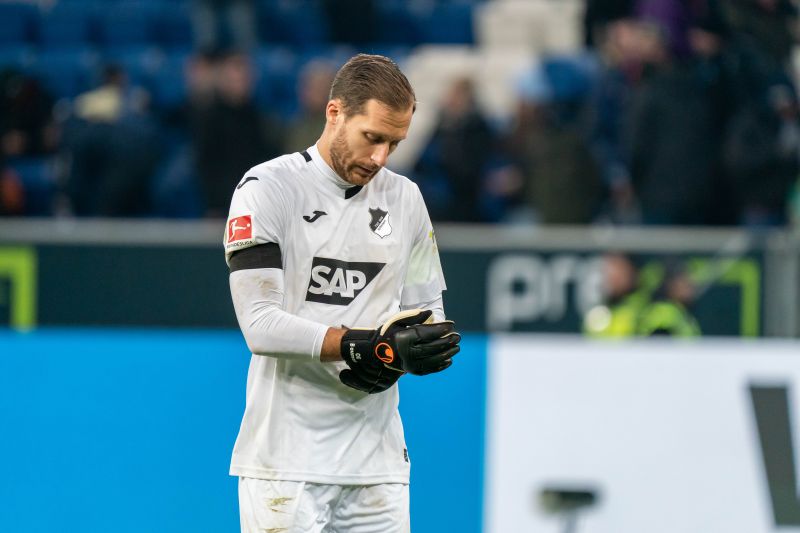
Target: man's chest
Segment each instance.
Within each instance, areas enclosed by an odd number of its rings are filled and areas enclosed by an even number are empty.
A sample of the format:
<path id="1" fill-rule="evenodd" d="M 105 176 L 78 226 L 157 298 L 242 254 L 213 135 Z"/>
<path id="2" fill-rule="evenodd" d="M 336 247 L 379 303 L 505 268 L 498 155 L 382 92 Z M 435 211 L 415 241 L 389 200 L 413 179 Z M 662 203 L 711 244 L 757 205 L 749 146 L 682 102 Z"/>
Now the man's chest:
<path id="1" fill-rule="evenodd" d="M 363 291 L 395 293 L 402 283 L 413 236 L 409 234 L 400 206 L 390 198 L 372 195 L 349 199 L 327 198 L 323 195 L 309 194 L 297 200 L 291 211 L 291 220 L 286 221 L 286 233 L 281 244 L 285 270 L 292 278 L 287 285 L 295 298 L 314 303 L 348 307 Z"/>
<path id="2" fill-rule="evenodd" d="M 361 261 L 376 260 L 397 260 L 409 250 L 413 236 L 409 233 L 407 220 L 402 214 L 403 208 L 398 199 L 392 195 L 370 194 L 362 190 L 357 197 L 348 199 L 336 198 L 312 190 L 296 197 L 289 211 L 290 220 L 285 221 L 285 232 L 282 250 L 289 252 L 297 259 L 322 256 L 345 260 Z"/>

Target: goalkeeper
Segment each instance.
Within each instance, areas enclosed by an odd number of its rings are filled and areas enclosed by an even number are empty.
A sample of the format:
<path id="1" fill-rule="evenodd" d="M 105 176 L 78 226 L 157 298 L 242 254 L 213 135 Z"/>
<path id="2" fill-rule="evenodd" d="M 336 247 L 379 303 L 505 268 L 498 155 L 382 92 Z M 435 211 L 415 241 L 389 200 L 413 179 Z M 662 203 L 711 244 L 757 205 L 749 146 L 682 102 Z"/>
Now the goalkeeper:
<path id="1" fill-rule="evenodd" d="M 424 375 L 447 369 L 459 348 L 460 337 L 443 313 L 442 295 L 445 285 L 430 219 L 418 188 L 409 180 L 384 168 L 389 156 L 406 136 L 415 107 L 414 91 L 398 66 L 386 57 L 360 54 L 350 59 L 338 72 L 332 84 L 320 140 L 303 152 L 284 155 L 246 171 L 234 192 L 224 238 L 232 298 L 238 321 L 252 355 L 248 373 L 245 411 L 233 452 L 230 473 L 239 477 L 240 522 L 243 532 L 409 532 L 409 459 L 398 409 L 399 398 L 396 383 L 405 373 Z"/>

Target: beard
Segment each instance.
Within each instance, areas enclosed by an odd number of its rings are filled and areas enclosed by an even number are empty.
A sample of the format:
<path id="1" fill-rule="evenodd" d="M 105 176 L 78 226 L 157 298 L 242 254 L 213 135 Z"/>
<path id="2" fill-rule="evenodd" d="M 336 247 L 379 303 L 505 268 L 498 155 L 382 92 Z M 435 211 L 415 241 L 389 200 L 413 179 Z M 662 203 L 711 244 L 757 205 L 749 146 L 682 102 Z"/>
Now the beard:
<path id="1" fill-rule="evenodd" d="M 347 143 L 346 136 L 346 132 L 343 127 L 336 135 L 331 143 L 330 150 L 330 154 L 333 170 L 343 179 L 349 183 L 360 186 L 366 185 L 374 176 L 381 169 L 371 164 L 363 165 L 357 164 L 354 160 L 353 153 Z"/>

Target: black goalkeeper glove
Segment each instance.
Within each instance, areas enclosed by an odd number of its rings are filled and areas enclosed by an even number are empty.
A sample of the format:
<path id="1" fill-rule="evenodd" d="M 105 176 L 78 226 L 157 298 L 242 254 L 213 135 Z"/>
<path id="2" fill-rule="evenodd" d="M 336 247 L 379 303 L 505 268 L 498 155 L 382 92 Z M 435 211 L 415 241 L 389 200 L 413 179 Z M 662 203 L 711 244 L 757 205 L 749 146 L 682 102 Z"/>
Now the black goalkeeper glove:
<path id="1" fill-rule="evenodd" d="M 399 313 L 390 318 L 380 329 L 350 329 L 343 336 L 341 344 L 341 356 L 350 368 L 340 371 L 340 380 L 346 385 L 371 394 L 387 390 L 406 372 L 423 375 L 444 370 L 452 364 L 451 358 L 459 351 L 460 334 L 456 333 L 452 322 L 431 323 L 432 312 L 417 309 Z"/>

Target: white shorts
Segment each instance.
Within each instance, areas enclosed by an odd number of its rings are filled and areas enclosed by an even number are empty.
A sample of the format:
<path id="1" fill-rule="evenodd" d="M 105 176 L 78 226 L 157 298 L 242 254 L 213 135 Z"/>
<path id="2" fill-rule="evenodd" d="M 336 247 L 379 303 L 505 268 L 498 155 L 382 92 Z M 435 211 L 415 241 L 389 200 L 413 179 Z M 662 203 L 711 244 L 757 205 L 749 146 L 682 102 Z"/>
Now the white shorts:
<path id="1" fill-rule="evenodd" d="M 410 533 L 408 484 L 385 484 L 365 486 L 349 486 L 318 484 L 302 482 L 267 480 L 239 477 L 239 500 L 241 529 L 242 533 L 262 533 L 266 532 L 295 533 Z"/>

